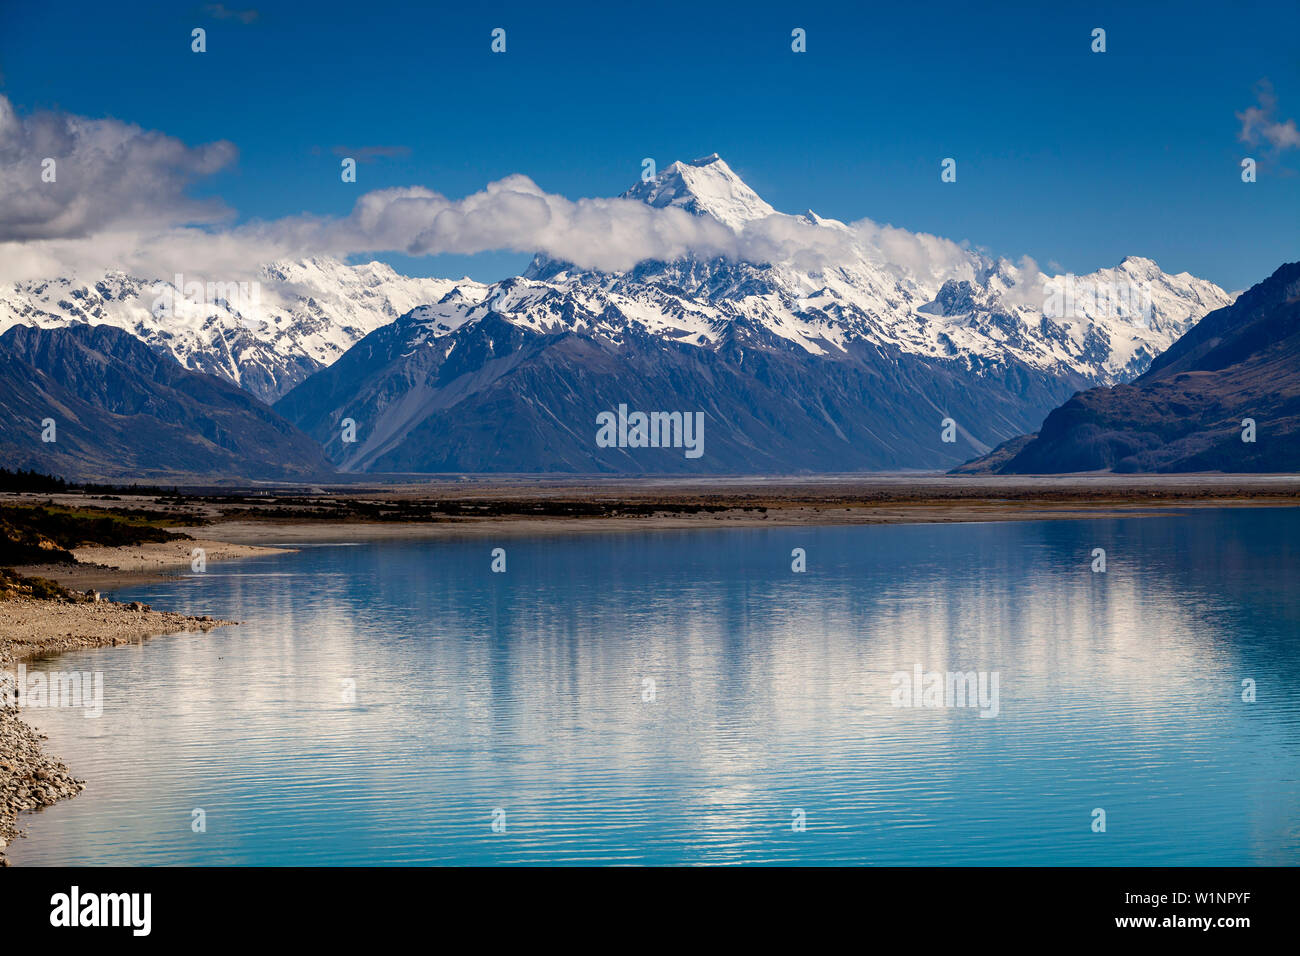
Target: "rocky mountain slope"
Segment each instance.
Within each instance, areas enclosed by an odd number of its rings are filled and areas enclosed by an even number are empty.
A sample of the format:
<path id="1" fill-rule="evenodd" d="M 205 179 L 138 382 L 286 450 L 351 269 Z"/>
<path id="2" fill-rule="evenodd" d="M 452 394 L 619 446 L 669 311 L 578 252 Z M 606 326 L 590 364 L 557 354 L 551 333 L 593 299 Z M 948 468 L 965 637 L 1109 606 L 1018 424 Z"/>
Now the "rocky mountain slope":
<path id="1" fill-rule="evenodd" d="M 19 283 L 0 290 L 0 333 L 15 325 L 55 329 L 76 324 L 109 325 L 126 331 L 190 369 L 224 377 L 270 403 L 315 371 L 332 363 L 358 340 L 419 305 L 439 299 L 458 283 L 450 280 L 405 277 L 378 261 L 352 267 L 326 257 L 268 264 L 255 275 L 195 282 L 185 276 L 139 278 L 114 271 L 87 278 L 61 277 Z"/>
<path id="2" fill-rule="evenodd" d="M 1049 414 L 1037 434 L 1019 438 L 990 455 L 956 470 L 963 473 L 1041 474 L 1108 470 L 1118 472 L 1295 472 L 1300 470 L 1300 262 L 1283 265 L 1270 277 L 1241 295 L 1233 304 L 1209 314 L 1152 363 L 1148 371 L 1131 383 L 1083 391 Z"/>
<path id="3" fill-rule="evenodd" d="M 342 358 L 295 388 L 275 407 L 322 443 L 332 459 L 347 471 L 799 472 L 949 467 L 1035 426 L 1046 412 L 1082 387 L 1131 379 L 1203 314 L 1230 299 L 1214 284 L 1184 274 L 1168 276 L 1149 260 L 1133 258 L 1090 276 L 1045 278 L 930 236 L 776 212 L 715 155 L 690 163 L 675 163 L 624 197 L 712 218 L 735 234 L 739 256 L 641 263 L 631 271 L 605 274 L 538 256 L 525 275 L 486 286 L 466 283 L 367 336 Z M 596 440 L 596 416 L 620 407 L 704 415 L 706 452 L 695 459 L 674 449 L 604 446 Z M 344 419 L 356 422 L 355 442 L 345 442 Z"/>
<path id="4" fill-rule="evenodd" d="M 79 324 L 49 330 L 16 325 L 0 336 L 0 457 L 10 468 L 27 468 L 76 480 L 165 480 L 172 477 L 237 478 L 289 480 L 318 479 L 333 472 L 316 444 L 246 391 L 218 377 L 188 370 L 119 328 Z"/>

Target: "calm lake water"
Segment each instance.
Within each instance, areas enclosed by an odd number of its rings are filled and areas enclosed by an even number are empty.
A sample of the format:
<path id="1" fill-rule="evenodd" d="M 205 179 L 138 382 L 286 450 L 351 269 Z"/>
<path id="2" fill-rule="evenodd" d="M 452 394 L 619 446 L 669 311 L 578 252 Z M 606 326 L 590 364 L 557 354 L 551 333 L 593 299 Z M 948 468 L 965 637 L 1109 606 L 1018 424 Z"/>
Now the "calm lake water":
<path id="1" fill-rule="evenodd" d="M 117 593 L 159 607 L 244 620 L 244 626 L 62 656 L 40 667 L 104 673 L 104 716 L 89 720 L 73 709 L 26 711 L 89 788 L 80 797 L 24 818 L 30 834 L 10 851 L 16 864 L 962 864 L 1300 864 L 1300 509 L 1237 509 L 1115 520 L 671 532 L 320 546 Z M 996 671 L 998 707 L 899 707 L 893 674 Z M 490 573 L 492 547 L 507 548 L 507 573 Z M 807 572 L 792 573 L 792 548 L 806 549 Z M 1106 549 L 1107 572 L 1091 571 L 1093 548 Z M 1106 832 L 1093 832 L 1094 809 L 1105 810 Z M 206 832 L 193 832 L 194 809 L 205 811 Z M 1244 680 L 1255 681 L 1255 702 L 1242 701 Z"/>

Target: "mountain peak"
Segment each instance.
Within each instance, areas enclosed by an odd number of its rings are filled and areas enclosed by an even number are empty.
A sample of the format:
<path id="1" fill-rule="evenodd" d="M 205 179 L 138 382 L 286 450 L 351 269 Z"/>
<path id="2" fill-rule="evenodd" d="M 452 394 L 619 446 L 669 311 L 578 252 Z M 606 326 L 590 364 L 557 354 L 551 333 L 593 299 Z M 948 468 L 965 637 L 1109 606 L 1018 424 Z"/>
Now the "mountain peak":
<path id="1" fill-rule="evenodd" d="M 1152 259 L 1139 256 L 1128 255 L 1121 260 L 1117 268 L 1129 274 L 1147 278 L 1154 278 L 1162 272 L 1158 264 Z"/>
<path id="2" fill-rule="evenodd" d="M 639 183 L 624 194 L 624 198 L 638 199 L 656 208 L 677 207 L 696 215 L 707 215 L 734 229 L 748 222 L 772 215 L 776 212 L 735 173 L 716 152 L 690 162 L 674 161 L 653 179 Z"/>

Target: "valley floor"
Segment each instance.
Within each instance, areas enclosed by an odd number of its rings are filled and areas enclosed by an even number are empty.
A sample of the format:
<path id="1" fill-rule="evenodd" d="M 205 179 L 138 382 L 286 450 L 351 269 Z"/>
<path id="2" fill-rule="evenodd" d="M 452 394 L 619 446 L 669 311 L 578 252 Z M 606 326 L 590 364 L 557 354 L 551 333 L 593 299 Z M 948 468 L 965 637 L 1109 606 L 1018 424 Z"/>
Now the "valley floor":
<path id="1" fill-rule="evenodd" d="M 189 571 L 195 547 L 203 549 L 207 562 L 262 556 L 314 542 L 453 536 L 486 537 L 711 528 L 1078 519 L 1163 514 L 1186 508 L 1300 506 L 1300 475 L 1220 475 L 1013 477 L 910 474 L 796 477 L 614 478 L 475 477 L 334 486 L 330 488 L 222 491 L 176 496 L 2 495 L 0 503 L 36 505 L 48 501 L 69 507 L 164 511 L 173 516 L 168 527 L 190 534 L 191 539 L 112 548 L 91 546 L 74 550 L 79 564 L 19 568 L 71 587 L 105 589 Z"/>

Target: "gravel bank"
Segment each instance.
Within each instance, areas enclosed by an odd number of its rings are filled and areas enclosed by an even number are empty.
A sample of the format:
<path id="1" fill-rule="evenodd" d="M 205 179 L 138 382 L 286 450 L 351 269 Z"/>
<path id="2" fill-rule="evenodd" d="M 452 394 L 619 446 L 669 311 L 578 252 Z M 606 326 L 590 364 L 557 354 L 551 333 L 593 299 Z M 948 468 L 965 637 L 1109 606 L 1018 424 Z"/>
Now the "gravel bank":
<path id="1" fill-rule="evenodd" d="M 85 787 L 61 761 L 47 753 L 42 746 L 43 735 L 21 719 L 13 676 L 17 662 L 73 649 L 133 643 L 154 635 L 209 629 L 236 622 L 155 611 L 140 603 L 122 604 L 107 601 L 79 603 L 16 597 L 0 601 L 0 676 L 3 698 L 0 702 L 0 866 L 7 866 L 2 850 L 20 834 L 15 824 L 19 811 L 40 809 L 79 792 Z"/>

